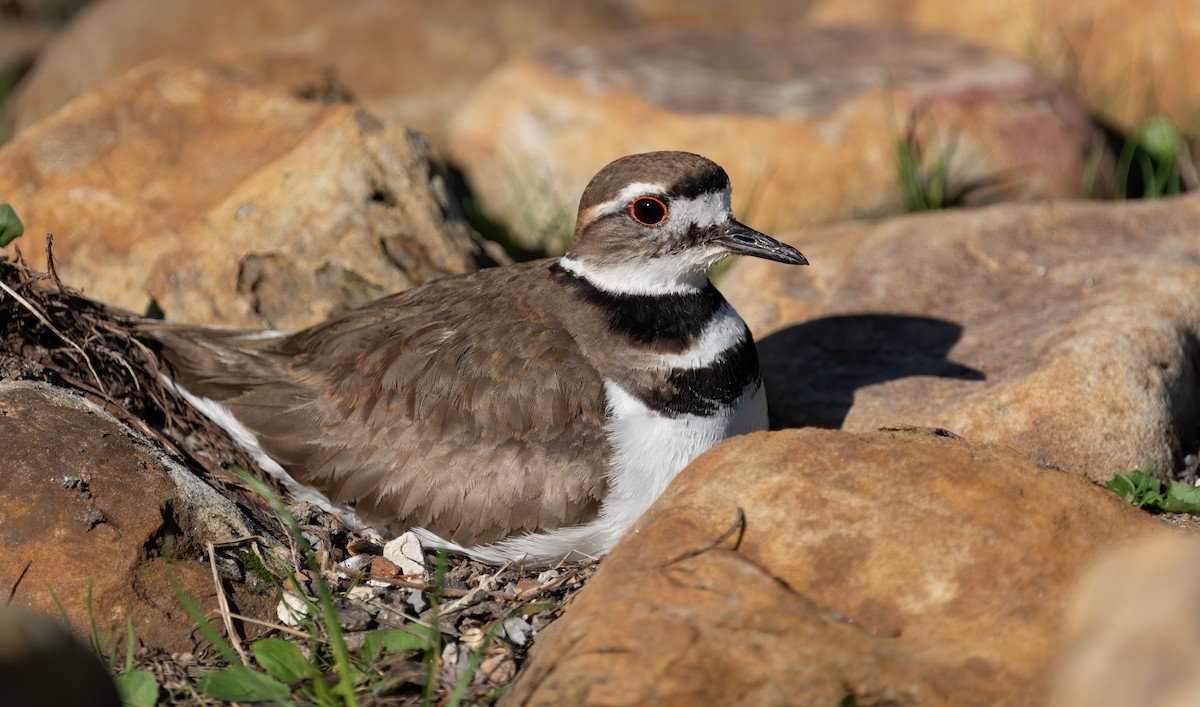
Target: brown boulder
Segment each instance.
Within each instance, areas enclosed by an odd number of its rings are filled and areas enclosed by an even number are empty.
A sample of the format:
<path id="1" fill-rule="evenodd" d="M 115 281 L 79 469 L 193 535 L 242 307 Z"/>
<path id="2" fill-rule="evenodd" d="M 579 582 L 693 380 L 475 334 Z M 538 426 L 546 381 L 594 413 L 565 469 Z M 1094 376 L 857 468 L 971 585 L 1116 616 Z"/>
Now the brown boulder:
<path id="1" fill-rule="evenodd" d="M 0 19 L 0 82 L 8 82 L 25 67 L 29 65 L 49 40 L 54 29 L 50 24 L 24 19 Z M 0 140 L 4 140 L 4 131 L 0 128 Z M 7 86 L 0 85 L 0 89 L 9 90 Z"/>
<path id="2" fill-rule="evenodd" d="M 479 3 L 472 0 L 445 0 L 436 4 L 415 0 L 360 0 L 351 4 L 306 0 L 243 2 L 237 0 L 97 0 L 51 43 L 14 98 L 9 118 L 19 132 L 90 89 L 143 63 L 158 58 L 194 59 L 224 49 L 272 53 L 333 69 L 355 98 L 374 114 L 413 125 L 438 138 L 447 117 L 476 82 L 502 61 L 557 39 L 578 40 L 629 25 L 621 13 L 609 6 L 536 0 Z"/>
<path id="3" fill-rule="evenodd" d="M 901 211 L 896 145 L 910 138 L 912 156 L 928 171 L 945 162 L 947 202 L 980 203 L 1002 200 L 1078 196 L 1085 192 L 1086 163 L 1101 137 L 1081 105 L 1032 68 L 1014 59 L 944 38 L 884 29 L 819 29 L 788 25 L 751 29 L 687 30 L 661 29 L 624 33 L 590 45 L 552 50 L 511 62 L 480 85 L 462 105 L 450 127 L 447 148 L 492 216 L 507 225 L 523 245 L 561 250 L 573 226 L 580 192 L 599 167 L 626 153 L 677 148 L 704 154 L 728 169 L 733 183 L 735 210 L 758 229 L 773 231 L 814 223 Z"/>
<path id="4" fill-rule="evenodd" d="M 1055 679 L 1048 704 L 1052 707 L 1127 707 L 1181 707 L 1200 704 L 1200 676 L 1196 676 L 1195 663 L 1200 653 L 1200 618 L 1197 614 L 1196 597 L 1200 595 L 1200 538 L 1168 535 L 1129 544 L 1105 557 L 1087 576 L 1070 598 L 1066 624 L 1065 648 L 1055 664 Z"/>
<path id="5" fill-rule="evenodd" d="M 795 271 L 746 261 L 732 268 L 720 286 L 755 333 L 775 427 L 814 425 L 864 432 L 889 424 L 946 428 L 973 441 L 1006 444 L 1049 464 L 1099 480 L 1156 462 L 1160 473 L 1175 470 L 1200 444 L 1200 238 L 1200 198 L 1148 203 L 1058 203 L 944 212 L 797 232 L 788 237 L 811 259 L 812 267 Z"/>
<path id="6" fill-rule="evenodd" d="M 1119 0 L 983 0 L 967 3 L 944 0 L 871 0 L 865 1 L 820 0 L 809 7 L 809 20 L 814 23 L 899 23 L 922 30 L 945 33 L 1027 59 L 1079 95 L 1098 113 L 1124 130 L 1136 129 L 1157 115 L 1169 115 L 1186 134 L 1197 135 L 1196 115 L 1200 105 L 1200 86 L 1189 78 L 1200 72 L 1200 6 L 1186 0 L 1170 0 L 1148 3 L 1132 3 Z"/>
<path id="7" fill-rule="evenodd" d="M 45 267 L 42 243 L 32 234 L 55 233 L 55 257 L 64 281 L 93 298 L 141 313 L 153 299 L 171 319 L 242 326 L 292 328 L 312 323 L 363 301 L 475 267 L 480 250 L 469 229 L 449 205 L 445 181 L 433 165 L 424 139 L 398 124 L 378 120 L 354 105 L 325 102 L 313 94 L 321 73 L 286 61 L 240 57 L 224 61 L 159 62 L 145 65 L 79 99 L 0 149 L 0 191 L 26 224 L 22 247 L 34 268 Z"/>
<path id="8" fill-rule="evenodd" d="M 1153 519 L 1081 478 L 1037 467 L 1007 452 L 929 433 L 894 431 L 858 435 L 824 430 L 797 430 L 744 436 L 721 444 L 687 468 L 609 556 L 564 617 L 540 634 L 529 665 L 505 698 L 509 704 L 789 704 L 1030 705 L 1044 697 L 1064 599 L 1084 569 L 1108 547 L 1143 533 L 1164 532 Z M 741 512 L 745 524 L 726 535 Z"/>
<path id="9" fill-rule="evenodd" d="M 209 563 L 193 559 L 203 539 L 226 540 L 208 535 L 212 526 L 194 510 L 232 507 L 172 460 L 99 407 L 71 393 L 40 384 L 0 381 L 0 504 L 3 520 L 0 524 L 0 569 L 5 595 L 14 591 L 13 603 L 57 616 L 56 596 L 78 636 L 88 641 L 91 612 L 103 639 L 114 626 L 122 637 L 127 619 L 132 621 L 136 637 L 145 644 L 173 651 L 193 648 L 192 623 L 179 604 L 171 581 L 176 581 L 204 612 L 215 609 L 217 600 Z M 229 587 L 235 609 L 247 615 L 268 616 L 273 609 L 273 590 L 240 583 Z"/>

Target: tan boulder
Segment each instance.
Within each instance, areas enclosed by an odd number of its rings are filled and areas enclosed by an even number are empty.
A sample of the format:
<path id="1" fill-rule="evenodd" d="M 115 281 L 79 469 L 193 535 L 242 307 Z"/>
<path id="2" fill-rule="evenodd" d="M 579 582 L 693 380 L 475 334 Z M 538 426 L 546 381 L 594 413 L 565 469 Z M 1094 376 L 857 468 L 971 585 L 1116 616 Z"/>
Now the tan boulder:
<path id="1" fill-rule="evenodd" d="M 449 204 L 445 181 L 433 164 L 424 138 L 401 125 L 377 119 L 352 104 L 326 102 L 311 94 L 321 72 L 289 61 L 243 57 L 221 61 L 165 61 L 147 64 L 83 97 L 0 148 L 0 191 L 25 223 L 26 236 L 18 242 L 35 269 L 46 266 L 40 234 L 54 232 L 56 261 L 64 281 L 96 299 L 141 313 L 153 299 L 170 319 L 256 327 L 294 328 L 318 321 L 352 305 L 417 284 L 475 268 L 480 251 L 473 234 Z"/>
<path id="2" fill-rule="evenodd" d="M 720 287 L 755 333 L 775 427 L 818 425 L 865 432 L 888 424 L 944 427 L 973 441 L 1006 444 L 1047 464 L 1105 481 L 1114 474 L 1155 464 L 1160 472 L 1174 471 L 1200 442 L 1200 225 L 1200 198 L 1154 202 L 1037 204 L 950 211 L 796 232 L 787 237 L 812 260 L 809 269 L 793 270 L 752 262 L 737 263 Z"/>
<path id="3" fill-rule="evenodd" d="M 1144 533 L 1166 532 L 1152 519 L 1110 493 L 1075 476 L 1038 467 L 1002 449 L 978 446 L 924 431 L 893 431 L 857 434 L 811 429 L 755 434 L 724 442 L 688 467 L 609 556 L 563 618 L 539 635 L 530 662 L 505 699 L 511 704 L 789 704 L 1030 705 L 1044 697 L 1065 598 L 1086 567 L 1109 547 Z"/>
<path id="4" fill-rule="evenodd" d="M 590 45 L 552 50 L 512 61 L 479 86 L 462 105 L 450 127 L 447 148 L 492 216 L 508 226 L 522 245 L 561 251 L 573 225 L 580 192 L 599 167 L 624 154 L 661 149 L 679 149 L 702 153 L 724 166 L 732 178 L 735 211 L 747 222 L 767 231 L 902 210 L 896 146 L 909 141 L 908 153 L 928 173 L 945 164 L 947 203 L 982 203 L 1000 200 L 1079 196 L 1087 191 L 1087 162 L 1101 138 L 1083 107 L 1032 68 L 1013 59 L 945 38 L 889 30 L 819 29 L 786 25 L 756 29 L 684 30 L 663 29 L 624 33 Z"/>
<path id="5" fill-rule="evenodd" d="M 1120 0 L 983 0 L 967 3 L 944 0 L 869 0 L 865 1 L 817 0 L 808 7 L 809 22 L 842 24 L 848 22 L 899 23 L 919 29 L 945 33 L 1026 59 L 1084 98 L 1093 110 L 1124 130 L 1136 129 L 1158 114 L 1169 115 L 1186 134 L 1196 135 L 1199 126 L 1195 119 L 1200 106 L 1200 85 L 1188 78 L 1200 73 L 1200 6 L 1187 0 L 1166 0 L 1148 3 L 1133 3 Z"/>
<path id="6" fill-rule="evenodd" d="M 171 581 L 175 581 L 204 612 L 218 606 L 209 563 L 197 559 L 204 540 L 224 541 L 231 538 L 209 535 L 216 526 L 205 517 L 226 508 L 229 533 L 240 525 L 232 505 L 132 430 L 95 405 L 74 394 L 38 383 L 0 381 L 0 545 L 0 572 L 6 597 L 12 591 L 14 605 L 32 607 L 57 617 L 59 600 L 76 634 L 88 641 L 92 615 L 103 639 L 114 626 L 121 637 L 129 619 L 140 642 L 169 650 L 190 650 L 195 644 L 191 621 L 180 605 Z M 265 617 L 274 609 L 275 588 L 231 582 L 231 602 L 242 615 Z"/>
<path id="7" fill-rule="evenodd" d="M 153 58 L 201 58 L 220 48 L 271 52 L 331 68 L 355 98 L 376 115 L 410 124 L 438 137 L 447 116 L 477 81 L 504 60 L 557 39 L 579 40 L 627 25 L 620 12 L 609 6 L 536 0 L 479 3 L 472 0 L 447 0 L 435 4 L 418 0 L 358 0 L 351 4 L 306 0 L 240 2 L 236 0 L 97 0 L 52 42 L 14 99 L 9 118 L 19 132 L 101 83 Z"/>
<path id="8" fill-rule="evenodd" d="M 49 40 L 55 28 L 50 24 L 29 19 L 18 19 L 0 18 L 0 82 L 11 81 L 15 74 L 30 64 Z M 8 86 L 0 85 L 3 91 L 9 90 Z M 0 140 L 4 132 L 0 131 Z"/>
<path id="9" fill-rule="evenodd" d="M 1055 664 L 1055 679 L 1048 703 L 1052 707 L 1130 707 L 1183 707 L 1200 704 L 1200 679 L 1194 667 L 1200 652 L 1200 618 L 1197 614 L 1196 596 L 1200 596 L 1200 538 L 1170 535 L 1133 543 L 1110 554 L 1086 576 L 1068 602 L 1065 648 Z"/>
<path id="10" fill-rule="evenodd" d="M 790 21 L 805 17 L 814 0 L 745 0 L 736 3 L 725 0 L 615 0 L 615 4 L 629 12 L 640 23 L 650 23 L 671 26 L 725 27 Z"/>

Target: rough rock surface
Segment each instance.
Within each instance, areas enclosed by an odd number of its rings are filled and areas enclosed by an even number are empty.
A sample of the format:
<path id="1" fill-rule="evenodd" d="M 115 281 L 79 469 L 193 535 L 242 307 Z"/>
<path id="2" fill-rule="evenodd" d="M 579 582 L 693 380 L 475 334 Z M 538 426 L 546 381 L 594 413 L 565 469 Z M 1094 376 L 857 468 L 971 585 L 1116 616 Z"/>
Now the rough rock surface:
<path id="1" fill-rule="evenodd" d="M 49 40 L 53 32 L 52 25 L 21 19 L 0 19 L 0 80 L 9 80 L 9 75 L 32 63 L 33 59 Z M 0 128 L 0 139 L 4 136 Z"/>
<path id="2" fill-rule="evenodd" d="M 1134 130 L 1158 114 L 1168 114 L 1184 132 L 1196 136 L 1198 125 L 1195 118 L 1200 107 L 1200 84 L 1182 78 L 1200 73 L 1200 6 L 1187 0 L 1165 0 L 1141 5 L 1115 0 L 984 0 L 968 3 L 939 0 L 874 0 L 854 2 L 819 0 L 809 5 L 808 19 L 814 23 L 902 23 L 912 27 L 949 34 L 1029 60 L 1084 98 L 1093 109 L 1123 130 Z"/>
<path id="3" fill-rule="evenodd" d="M 230 539 L 212 535 L 214 525 L 194 509 L 229 504 L 210 490 L 196 489 L 194 480 L 182 489 L 176 481 L 189 473 L 100 408 L 75 395 L 43 384 L 0 381 L 0 516 L 0 570 L 5 594 L 15 590 L 13 602 L 58 616 L 54 597 L 61 601 L 73 628 L 84 639 L 89 635 L 89 594 L 99 630 L 105 634 L 112 624 L 123 634 L 126 619 L 132 619 L 136 637 L 145 644 L 172 650 L 188 650 L 193 646 L 192 623 L 178 603 L 171 581 L 172 576 L 204 612 L 217 606 L 211 570 L 207 563 L 186 558 L 196 556 L 198 543 Z M 267 616 L 273 607 L 273 590 L 246 584 L 230 586 L 235 611 L 252 616 Z"/>
<path id="4" fill-rule="evenodd" d="M 1195 119 L 1200 105 L 1200 93 L 1194 81 L 1182 79 L 1200 72 L 1200 7 L 1187 0 L 1167 0 L 1139 5 L 1117 0 L 979 0 L 970 4 L 945 0 L 761 0 L 733 3 L 716 0 L 619 0 L 618 4 L 640 22 L 696 27 L 721 28 L 803 20 L 812 25 L 840 26 L 851 23 L 873 26 L 896 25 L 953 36 L 973 44 L 992 48 L 1030 62 L 1088 103 L 1092 110 L 1123 131 L 1135 130 L 1157 115 L 1169 115 L 1183 132 L 1195 136 L 1200 126 Z"/>
<path id="5" fill-rule="evenodd" d="M 1012 205 L 848 224 L 787 235 L 811 260 L 812 267 L 794 270 L 756 262 L 739 262 L 719 284 L 756 336 L 775 427 L 815 425 L 864 432 L 887 424 L 943 427 L 974 441 L 1006 444 L 1046 463 L 1099 480 L 1155 462 L 1160 472 L 1175 471 L 1200 442 L 1200 198 L 1183 198 L 1158 202 Z"/>
<path id="6" fill-rule="evenodd" d="M 399 124 L 378 120 L 354 105 L 321 100 L 321 73 L 290 62 L 243 56 L 220 61 L 166 61 L 147 64 L 89 94 L 0 149 L 0 191 L 25 222 L 26 236 L 16 242 L 36 269 L 46 266 L 40 234 L 55 233 L 55 255 L 63 280 L 93 298 L 141 313 L 155 301 L 169 319 L 257 327 L 293 328 L 318 321 L 357 303 L 475 267 L 480 251 L 470 230 L 450 206 L 443 179 L 433 165 L 424 139 Z"/>
<path id="7" fill-rule="evenodd" d="M 687 468 L 605 561 L 566 615 L 539 636 L 530 663 L 504 699 L 507 704 L 695 704 L 1030 705 L 1044 697 L 1064 599 L 1087 565 L 1114 544 L 1144 533 L 1164 532 L 1155 521 L 1108 492 L 1074 476 L 1040 468 L 1004 450 L 917 431 L 887 431 L 861 435 L 812 429 L 755 434 L 724 442 Z M 727 534 L 741 510 L 745 517 L 741 532 Z"/>
<path id="8" fill-rule="evenodd" d="M 1195 660 L 1200 654 L 1200 619 L 1197 615 L 1196 597 L 1200 595 L 1200 538 L 1169 535 L 1130 544 L 1107 557 L 1086 576 L 1071 598 L 1066 619 L 1065 649 L 1056 664 L 1054 685 L 1048 703 L 1052 707 L 1087 705 L 1091 707 L 1178 707 L 1200 704 L 1200 679 L 1195 670 Z"/>
<path id="9" fill-rule="evenodd" d="M 556 39 L 580 41 L 629 24 L 612 5 L 531 0 L 480 3 L 473 0 L 447 0 L 434 4 L 418 0 L 359 0 L 351 5 L 313 0 L 265 0 L 247 3 L 237 0 L 97 0 L 52 42 L 15 98 L 9 116 L 17 131 L 25 129 L 80 94 L 147 61 L 162 57 L 199 58 L 224 48 L 269 52 L 332 68 L 357 100 L 374 114 L 413 125 L 437 137 L 452 109 L 479 79 L 510 56 L 529 51 Z"/>
<path id="10" fill-rule="evenodd" d="M 949 39 L 884 29 L 815 29 L 795 25 L 771 28 L 703 30 L 652 30 L 618 35 L 590 45 L 552 50 L 512 61 L 480 85 L 462 105 L 450 128 L 447 148 L 492 216 L 505 223 L 525 246 L 559 248 L 573 226 L 579 195 L 590 177 L 607 162 L 624 154 L 659 149 L 681 149 L 702 153 L 727 168 L 733 182 L 735 211 L 760 229 L 771 230 L 901 210 L 895 145 L 911 137 L 912 153 L 927 171 L 946 163 L 948 202 L 977 203 L 1026 198 L 1075 197 L 1086 192 L 1086 165 L 1101 137 L 1080 104 L 1030 67 L 1014 59 Z"/>

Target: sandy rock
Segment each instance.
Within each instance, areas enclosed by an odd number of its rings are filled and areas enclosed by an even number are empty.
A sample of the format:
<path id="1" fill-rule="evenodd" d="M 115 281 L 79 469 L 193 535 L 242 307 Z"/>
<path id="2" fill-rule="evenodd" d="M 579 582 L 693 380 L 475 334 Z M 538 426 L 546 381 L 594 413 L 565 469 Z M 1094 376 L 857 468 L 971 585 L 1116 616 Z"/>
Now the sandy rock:
<path id="1" fill-rule="evenodd" d="M 126 619 L 132 619 L 137 640 L 173 651 L 192 648 L 191 622 L 179 604 L 169 576 L 173 576 L 203 611 L 217 606 L 209 564 L 187 559 L 204 537 L 157 449 L 100 408 L 75 395 L 40 384 L 0 380 L 0 506 L 3 510 L 0 526 L 0 571 L 6 594 L 17 584 L 13 604 L 59 615 L 51 590 L 63 604 L 72 626 L 81 637 L 89 636 L 88 592 L 100 632 L 105 633 L 115 624 L 123 635 Z M 264 587 L 262 596 L 246 585 L 237 585 L 230 601 L 248 616 L 268 612 L 273 593 Z"/>
<path id="2" fill-rule="evenodd" d="M 523 0 L 500 3 L 449 0 L 435 4 L 416 0 L 359 0 L 352 4 L 305 0 L 241 2 L 237 0 L 98 0 L 57 37 L 14 98 L 9 118 L 19 132 L 74 98 L 144 62 L 162 57 L 198 58 L 225 47 L 272 52 L 332 68 L 357 100 L 374 114 L 410 124 L 438 136 L 447 116 L 476 82 L 504 60 L 558 39 L 579 41 L 628 24 L 613 7 L 592 3 L 563 3 L 550 0 Z"/>
<path id="3" fill-rule="evenodd" d="M 616 4 L 631 14 L 638 23 L 648 23 L 669 26 L 726 27 L 791 21 L 805 17 L 813 0 L 745 0 L 736 3 L 725 0 L 616 0 Z"/>
<path id="4" fill-rule="evenodd" d="M 17 241 L 35 268 L 45 267 L 40 233 L 55 233 L 55 255 L 63 280 L 93 298 L 141 313 L 154 299 L 170 319 L 258 327 L 294 328 L 318 321 L 357 303 L 474 267 L 480 251 L 469 229 L 449 206 L 442 177 L 432 165 L 425 139 L 400 125 L 379 120 L 352 105 L 305 98 L 321 80 L 320 72 L 286 61 L 240 57 L 222 61 L 160 62 L 146 65 L 89 94 L 0 149 L 0 189 L 25 223 L 27 236 Z"/>
<path id="5" fill-rule="evenodd" d="M 24 67 L 29 65 L 49 40 L 54 30 L 53 25 L 24 19 L 0 19 L 0 77 L 8 78 L 6 74 L 19 71 Z M 5 133 L 0 128 L 0 140 Z"/>
<path id="6" fill-rule="evenodd" d="M 1065 649 L 1058 660 L 1053 691 L 1048 704 L 1054 707 L 1085 705 L 1092 707 L 1182 707 L 1200 704 L 1200 680 L 1195 671 L 1196 656 L 1200 656 L 1200 618 L 1197 614 L 1196 597 L 1200 595 L 1200 538 L 1170 535 L 1128 545 L 1111 554 L 1089 573 L 1068 602 Z"/>
<path id="7" fill-rule="evenodd" d="M 747 321 L 757 341 L 775 427 L 815 425 L 863 432 L 887 425 L 943 427 L 974 441 L 1006 444 L 1050 465 L 1101 480 L 1155 462 L 1161 472 L 1176 470 L 1200 441 L 1200 199 L 1185 198 L 1151 203 L 1058 203 L 944 212 L 797 232 L 787 237 L 811 259 L 812 267 L 796 270 L 749 262 L 738 263 L 721 282 L 721 289 Z"/>
<path id="8" fill-rule="evenodd" d="M 948 193 L 961 203 L 1049 197 L 1075 197 L 1085 192 L 1085 164 L 1100 138 L 1082 106 L 1030 67 L 1013 59 L 948 39 L 889 30 L 815 29 L 795 25 L 757 29 L 683 30 L 661 29 L 620 34 L 592 45 L 552 50 L 512 61 L 479 86 L 455 115 L 446 147 L 494 218 L 508 225 L 524 246 L 561 248 L 574 223 L 579 194 L 597 169 L 622 154 L 661 149 L 683 149 L 707 155 L 726 168 L 734 184 L 734 210 L 757 228 L 768 231 L 901 210 L 895 147 L 910 131 L 918 158 L 930 169 L 941 157 L 948 166 Z"/>
<path id="9" fill-rule="evenodd" d="M 811 429 L 755 434 L 725 442 L 690 465 L 613 551 L 564 617 L 539 635 L 530 662 L 504 700 L 509 704 L 782 704 L 1030 705 L 1045 695 L 1047 664 L 1054 649 L 1063 601 L 1088 564 L 1114 544 L 1142 533 L 1164 532 L 1152 518 L 1079 477 L 1037 467 L 1005 451 L 922 432 L 879 432 L 861 435 Z M 741 509 L 745 522 L 738 547 L 732 529 Z"/>
<path id="10" fill-rule="evenodd" d="M 1187 0 L 1166 0 L 1143 4 L 1111 0 L 984 0 L 968 3 L 939 0 L 876 0 L 848 2 L 841 0 L 818 0 L 809 6 L 809 22 L 842 24 L 846 22 L 897 23 L 948 34 L 1027 59 L 1085 99 L 1092 108 L 1110 122 L 1126 130 L 1137 128 L 1159 113 L 1169 115 L 1184 132 L 1195 136 L 1200 125 L 1195 120 L 1200 104 L 1200 84 L 1187 78 L 1200 73 L 1200 6 Z"/>

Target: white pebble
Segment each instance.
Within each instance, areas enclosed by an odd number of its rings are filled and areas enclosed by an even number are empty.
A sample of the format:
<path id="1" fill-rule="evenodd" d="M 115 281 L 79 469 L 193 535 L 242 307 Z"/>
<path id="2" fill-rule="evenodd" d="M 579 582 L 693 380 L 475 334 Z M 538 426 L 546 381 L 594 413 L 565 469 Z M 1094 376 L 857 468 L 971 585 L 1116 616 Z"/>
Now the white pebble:
<path id="1" fill-rule="evenodd" d="M 397 566 L 400 570 L 402 575 L 422 577 L 425 573 L 424 554 L 418 537 L 413 532 L 407 532 L 387 542 L 383 550 L 383 556 Z"/>
<path id="2" fill-rule="evenodd" d="M 308 613 L 308 609 L 303 599 L 297 595 L 288 591 L 284 591 L 280 602 L 277 607 L 277 615 L 280 621 L 285 625 L 291 627 L 295 627 L 300 625 L 306 617 Z"/>

